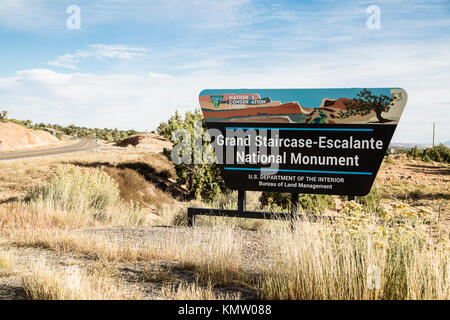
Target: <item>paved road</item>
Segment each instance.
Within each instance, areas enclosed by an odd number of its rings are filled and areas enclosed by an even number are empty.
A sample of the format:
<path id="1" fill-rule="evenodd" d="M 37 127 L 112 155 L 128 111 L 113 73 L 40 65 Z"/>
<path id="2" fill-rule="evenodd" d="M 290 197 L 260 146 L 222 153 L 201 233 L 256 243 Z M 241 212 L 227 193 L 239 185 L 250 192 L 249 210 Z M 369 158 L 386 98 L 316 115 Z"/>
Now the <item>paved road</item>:
<path id="1" fill-rule="evenodd" d="M 97 147 L 96 139 L 80 139 L 77 143 L 60 147 L 49 148 L 41 149 L 28 150 L 0 153 L 0 161 L 35 157 L 55 155 L 91 150 Z"/>

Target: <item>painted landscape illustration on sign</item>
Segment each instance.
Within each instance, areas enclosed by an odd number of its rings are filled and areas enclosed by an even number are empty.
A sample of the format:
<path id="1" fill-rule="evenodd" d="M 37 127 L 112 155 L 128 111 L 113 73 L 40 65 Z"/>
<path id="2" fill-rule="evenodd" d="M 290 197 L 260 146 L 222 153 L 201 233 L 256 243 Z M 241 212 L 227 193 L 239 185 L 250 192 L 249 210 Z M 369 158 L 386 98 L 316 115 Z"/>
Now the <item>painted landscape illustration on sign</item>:
<path id="1" fill-rule="evenodd" d="M 225 89 L 203 90 L 200 94 L 199 101 L 204 116 L 207 122 L 238 122 L 261 123 L 290 123 L 313 124 L 397 124 L 399 120 L 407 101 L 407 95 L 405 90 L 398 88 L 351 88 L 349 89 L 239 89 L 235 90 Z"/>

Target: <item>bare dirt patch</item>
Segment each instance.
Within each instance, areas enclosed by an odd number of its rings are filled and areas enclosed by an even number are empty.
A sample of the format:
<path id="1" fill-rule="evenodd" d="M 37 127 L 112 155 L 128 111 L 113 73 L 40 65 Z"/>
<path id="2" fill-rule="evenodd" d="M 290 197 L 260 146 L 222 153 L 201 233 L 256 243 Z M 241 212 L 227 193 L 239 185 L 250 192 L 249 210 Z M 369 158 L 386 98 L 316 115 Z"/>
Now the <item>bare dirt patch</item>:
<path id="1" fill-rule="evenodd" d="M 61 142 L 58 138 L 47 132 L 40 130 L 32 130 L 20 125 L 8 122 L 6 123 L 0 121 L 0 152 L 4 152 L 13 151 L 38 147 L 55 145 Z"/>

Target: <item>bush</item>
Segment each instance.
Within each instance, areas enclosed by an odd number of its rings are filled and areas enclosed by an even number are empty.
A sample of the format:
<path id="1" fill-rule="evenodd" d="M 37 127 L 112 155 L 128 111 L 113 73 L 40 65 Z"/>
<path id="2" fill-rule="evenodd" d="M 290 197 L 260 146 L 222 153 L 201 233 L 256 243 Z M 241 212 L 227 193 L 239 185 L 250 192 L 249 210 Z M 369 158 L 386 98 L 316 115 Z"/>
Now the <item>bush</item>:
<path id="1" fill-rule="evenodd" d="M 422 157 L 422 161 L 430 163 L 431 161 L 432 163 L 432 159 L 428 156 L 430 155 L 425 155 Z"/>
<path id="2" fill-rule="evenodd" d="M 85 221 L 99 221 L 120 224 L 138 224 L 143 222 L 143 214 L 138 206 L 132 205 L 127 205 L 123 204 L 120 198 L 120 192 L 117 182 L 101 169 L 82 168 L 74 166 L 59 166 L 54 171 L 49 180 L 32 188 L 26 197 L 26 201 L 38 207 L 43 207 L 58 212 L 61 219 L 65 216 L 73 218 L 74 216 Z"/>
<path id="3" fill-rule="evenodd" d="M 291 206 L 291 196 L 289 193 L 271 192 L 262 192 L 260 199 L 261 205 L 275 211 L 284 210 L 290 210 Z"/>
<path id="4" fill-rule="evenodd" d="M 362 197 L 357 197 L 357 202 L 362 205 L 362 211 L 366 213 L 373 213 L 379 215 L 380 215 L 384 212 L 384 208 L 381 204 L 381 196 L 376 186 L 374 186 L 371 190 L 366 196 Z"/>
<path id="5" fill-rule="evenodd" d="M 442 144 L 439 145 L 432 148 L 428 148 L 421 150 L 416 147 L 412 148 L 407 154 L 409 157 L 427 162 L 433 162 L 431 161 L 450 163 L 450 148 Z"/>
<path id="6" fill-rule="evenodd" d="M 34 202 L 39 201 L 45 201 L 55 208 L 64 210 L 85 209 L 91 209 L 100 212 L 116 204 L 119 199 L 119 191 L 117 183 L 104 172 L 98 168 L 93 170 L 72 166 L 58 166 L 48 182 L 37 186 L 29 193 L 29 199 Z"/>
<path id="7" fill-rule="evenodd" d="M 334 206 L 334 200 L 332 196 L 328 195 L 304 194 L 300 194 L 299 199 L 299 210 L 304 213 L 309 214 L 322 214 L 326 209 Z M 267 206 L 271 209 L 275 211 L 280 210 L 291 210 L 291 196 L 289 193 L 269 192 L 263 192 L 260 199 L 262 205 Z"/>

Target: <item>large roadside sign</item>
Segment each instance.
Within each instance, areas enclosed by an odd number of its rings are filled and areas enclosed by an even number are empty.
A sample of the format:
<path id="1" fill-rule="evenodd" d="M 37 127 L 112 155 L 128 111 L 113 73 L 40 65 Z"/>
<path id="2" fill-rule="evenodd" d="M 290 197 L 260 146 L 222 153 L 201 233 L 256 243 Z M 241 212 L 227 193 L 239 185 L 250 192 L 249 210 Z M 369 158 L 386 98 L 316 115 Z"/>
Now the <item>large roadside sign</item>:
<path id="1" fill-rule="evenodd" d="M 406 104 L 407 94 L 405 90 L 398 88 L 349 88 L 345 89 L 209 89 L 201 91 L 199 100 L 223 178 L 228 188 L 235 190 L 246 190 L 362 196 L 369 192 Z"/>

